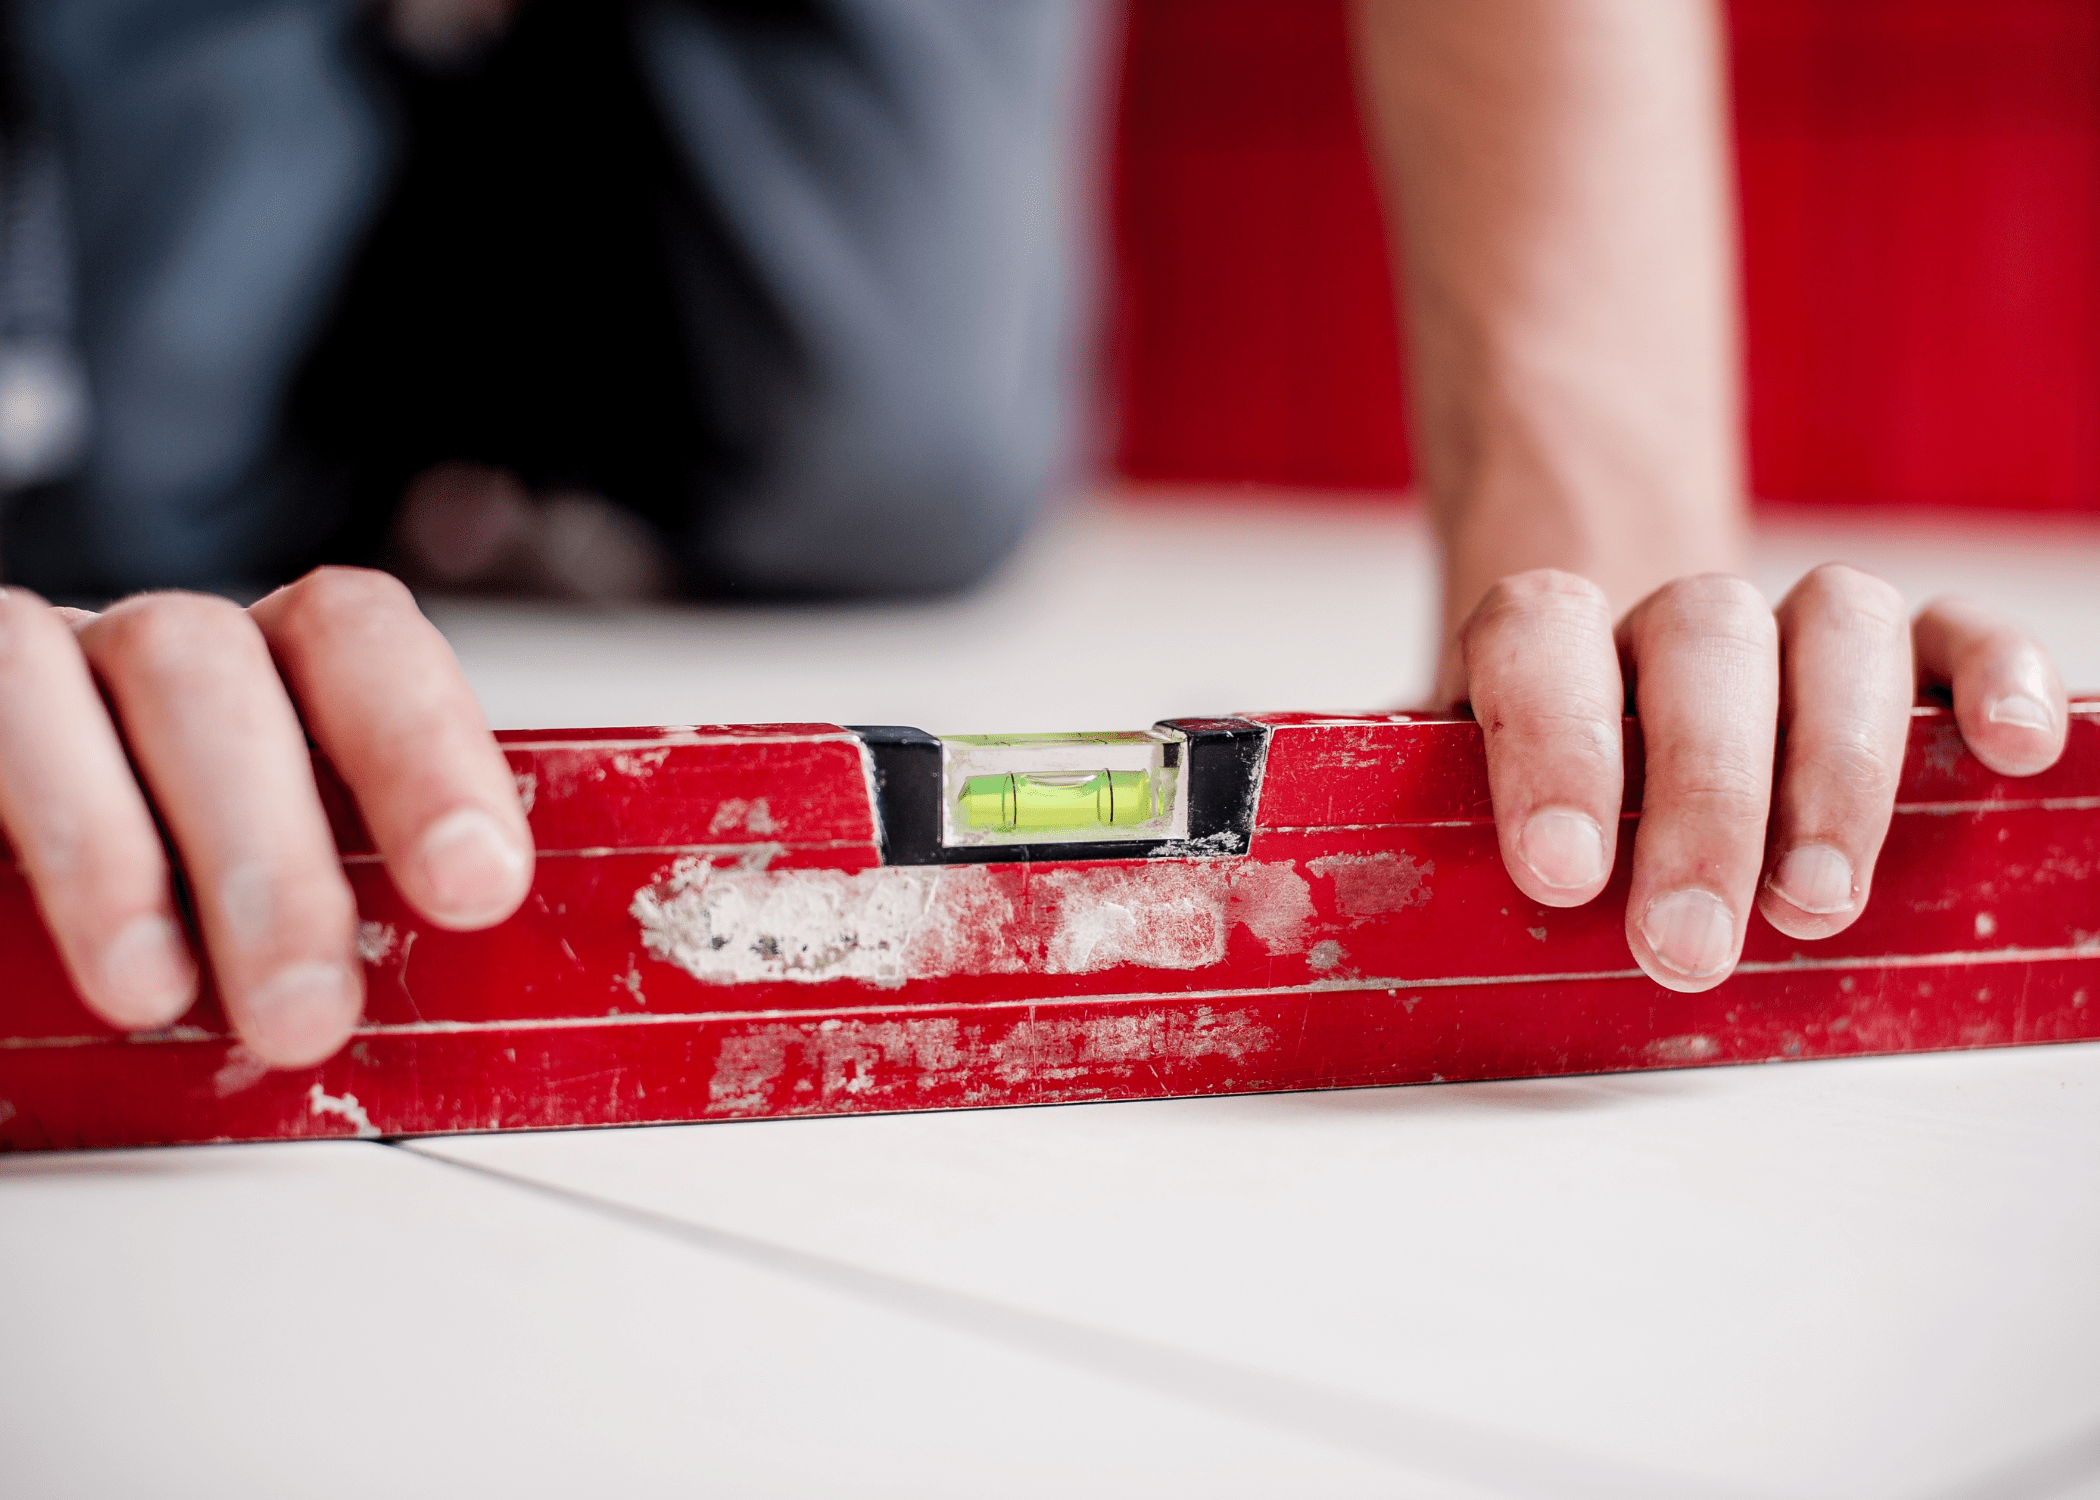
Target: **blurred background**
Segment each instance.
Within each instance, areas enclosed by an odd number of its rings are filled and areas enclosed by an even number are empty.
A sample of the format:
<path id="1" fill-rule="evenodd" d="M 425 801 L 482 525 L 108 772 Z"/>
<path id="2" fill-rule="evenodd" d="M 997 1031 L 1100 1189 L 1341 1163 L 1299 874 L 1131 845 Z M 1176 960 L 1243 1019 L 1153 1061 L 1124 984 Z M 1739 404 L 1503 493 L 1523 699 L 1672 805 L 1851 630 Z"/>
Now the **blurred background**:
<path id="1" fill-rule="evenodd" d="M 696 162 L 741 173 L 737 213 L 695 236 L 716 288 L 756 269 L 782 276 L 780 305 L 826 307 L 820 332 L 882 323 L 862 385 L 908 392 L 829 449 L 786 422 L 754 439 L 734 401 L 688 429 L 687 386 L 771 392 L 782 340 L 662 335 L 683 292 L 648 277 L 657 232 L 636 207 L 663 189 L 666 147 L 629 60 L 621 10 L 534 0 L 161 6 L 149 0 L 13 8 L 53 22 L 103 16 L 94 38 L 114 78 L 135 49 L 109 16 L 182 14 L 200 38 L 249 14 L 308 18 L 315 56 L 417 121 L 422 152 L 362 253 L 349 293 L 317 334 L 339 271 L 281 277 L 277 312 L 213 241 L 157 283 L 159 324 L 190 331 L 180 368 L 149 337 L 126 393 L 151 441 L 116 442 L 106 369 L 92 422 L 41 366 L 0 362 L 0 488 L 40 463 L 6 441 L 16 425 L 44 432 L 59 469 L 99 421 L 88 489 L 124 463 L 170 465 L 240 399 L 265 412 L 272 381 L 307 360 L 291 405 L 309 469 L 275 468 L 262 438 L 241 428 L 203 481 L 178 473 L 105 482 L 102 533 L 129 544 L 137 580 L 222 586 L 215 577 L 136 573 L 171 565 L 148 524 L 187 504 L 206 531 L 284 491 L 337 527 L 334 552 L 278 546 L 278 557 L 365 559 L 405 486 L 427 532 L 399 524 L 390 563 L 417 583 L 499 725 L 826 719 L 1055 730 L 1250 707 L 1358 708 L 1414 702 L 1429 688 L 1437 569 L 1427 523 L 1408 499 L 1411 477 L 1401 309 L 1363 137 L 1341 0 L 1077 0 L 1006 36 L 1008 62 L 1032 63 L 1055 41 L 1102 65 L 1084 74 L 1070 162 L 1054 143 L 990 156 L 1014 237 L 954 239 L 961 262 L 941 271 L 909 232 L 938 221 L 908 173 L 851 203 L 889 283 L 830 285 L 831 246 L 797 193 L 896 143 L 872 147 L 883 113 L 840 114 L 833 161 L 731 131 Z M 1748 449 L 1758 520 L 1750 571 L 1775 600 L 1808 566 L 1837 558 L 1895 581 L 1914 605 L 1945 590 L 1979 593 L 2027 621 L 2076 687 L 2100 688 L 2100 0 L 1726 0 L 1745 334 Z M 1063 497 L 985 584 L 945 597 L 820 600 L 825 580 L 661 602 L 690 446 L 728 488 L 779 469 L 819 506 L 768 544 L 782 557 L 830 552 L 852 567 L 885 545 L 902 559 L 989 517 L 973 557 L 1002 557 L 1052 468 L 1066 353 L 1028 353 L 1024 399 L 953 359 L 956 330 L 1012 322 L 1023 353 L 1062 341 L 1065 304 L 1033 297 L 1056 268 L 1059 202 L 1091 249 L 1083 433 Z M 64 345 L 62 278 L 20 269 L 66 258 L 24 227 L 61 218 L 22 170 L 1 218 L 9 318 L 5 335 Z M 886 449 L 897 409 L 960 455 L 946 495 Z M 356 207 L 316 243 L 358 244 L 383 174 L 375 146 L 337 195 Z M 101 249 L 79 263 L 96 276 L 135 248 L 106 226 L 159 199 L 108 180 Z M 265 183 L 271 212 L 234 222 L 226 242 L 263 239 L 317 173 L 305 164 Z M 241 318 L 282 369 L 239 383 L 214 343 Z M 616 461 L 461 451 L 544 446 L 564 425 L 594 429 Z M 239 162 L 211 110 L 169 114 L 194 136 L 174 157 Z M 82 72 L 69 97 L 82 118 L 131 94 Z M 549 98 L 583 41 L 605 53 L 573 98 Z M 689 13 L 770 24 L 796 7 L 718 3 Z M 35 528 L 30 507 L 8 513 L 10 567 Z M 261 161 L 282 132 L 262 108 L 247 125 Z M 742 232 L 765 248 L 741 262 L 718 248 Z M 206 75 L 177 57 L 163 92 Z M 726 97 L 696 72 L 685 105 Z"/>
<path id="2" fill-rule="evenodd" d="M 2100 4 L 2093 0 L 1729 0 L 1754 494 L 1778 501 L 2064 513 L 2100 511 Z M 1116 288 L 1108 356 L 1114 473 L 1145 484 L 1253 483 L 1321 490 L 1396 491 L 1410 479 L 1401 364 L 1382 224 L 1355 107 L 1341 0 L 1139 0 L 1128 8 L 1112 176 Z"/>
<path id="3" fill-rule="evenodd" d="M 1342 709 L 1413 702 L 1427 691 L 1435 630 L 1435 555 L 1426 522 L 1411 504 L 1404 369 L 1383 228 L 1352 89 L 1342 0 L 1134 0 L 1112 30 L 1122 49 L 1106 127 L 1108 240 L 1092 485 L 1052 516 L 990 586 L 948 605 L 845 605 L 793 612 L 641 609 L 588 624 L 501 602 L 432 601 L 499 724 L 643 719 L 664 691 L 715 718 L 900 719 L 953 730 L 1136 724 L 1163 713 L 1276 705 Z M 2100 689 L 2100 0 L 1732 0 L 1728 7 L 1739 185 L 1755 582 L 1775 599 L 1816 562 L 1842 558 L 1889 577 L 1915 605 L 1945 591 L 1989 597 L 2039 631 L 2074 689 Z M 1148 647 L 1145 671 L 1064 669 L 1055 663 L 1129 659 L 1134 629 L 1173 637 Z"/>

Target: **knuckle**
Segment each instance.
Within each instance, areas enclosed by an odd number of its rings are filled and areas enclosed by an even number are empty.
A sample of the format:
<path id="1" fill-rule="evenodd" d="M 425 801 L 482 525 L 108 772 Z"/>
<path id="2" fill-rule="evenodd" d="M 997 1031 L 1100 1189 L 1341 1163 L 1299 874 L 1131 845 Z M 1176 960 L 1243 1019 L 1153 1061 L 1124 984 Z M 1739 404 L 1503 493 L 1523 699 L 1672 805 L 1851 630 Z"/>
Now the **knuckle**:
<path id="1" fill-rule="evenodd" d="M 50 628 L 56 623 L 49 605 L 29 590 L 8 586 L 0 588 L 0 670 L 37 658 L 61 633 Z"/>
<path id="2" fill-rule="evenodd" d="M 128 914 L 160 909 L 167 897 L 167 873 L 165 863 L 137 863 L 113 869 L 107 859 L 94 857 L 103 851 L 87 851 L 90 857 L 75 861 L 75 867 L 41 874 L 38 886 L 39 907 L 54 929 L 62 928 L 84 939 L 100 939 L 117 930 Z"/>
<path id="3" fill-rule="evenodd" d="M 115 605 L 89 630 L 106 649 L 104 654 L 152 673 L 181 669 L 204 656 L 252 647 L 256 640 L 256 631 L 241 608 L 218 596 L 173 591 L 139 595 Z"/>
<path id="4" fill-rule="evenodd" d="M 1688 766 L 1681 761 L 1660 770 L 1651 766 L 1649 781 L 1657 798 L 1733 820 L 1762 819 L 1770 805 L 1772 786 L 1772 765 L 1739 750 L 1719 747 Z"/>
<path id="5" fill-rule="evenodd" d="M 220 879 L 216 903 L 227 933 L 245 950 L 330 954 L 344 943 L 356 920 L 355 898 L 340 871 L 320 859 L 282 858 L 236 865 Z"/>
<path id="6" fill-rule="evenodd" d="M 39 906 L 53 929 L 85 927 L 95 932 L 114 931 L 116 915 L 166 903 L 170 866 L 136 788 L 124 788 L 115 797 L 100 789 L 87 800 L 76 797 L 51 797 L 6 827 Z"/>
<path id="7" fill-rule="evenodd" d="M 1811 614 L 1833 623 L 1854 627 L 1864 626 L 1881 632 L 1896 633 L 1907 629 L 1905 602 L 1897 588 L 1883 580 L 1844 563 L 1826 563 L 1812 570 L 1791 591 L 1785 607 L 1792 614 Z"/>
<path id="8" fill-rule="evenodd" d="M 1558 741 L 1564 737 L 1581 740 L 1595 739 L 1601 731 L 1616 729 L 1620 716 L 1616 710 L 1607 717 L 1598 711 L 1597 706 L 1576 694 L 1552 684 L 1540 691 L 1511 696 L 1507 706 L 1522 719 L 1524 727 L 1537 737 Z"/>
<path id="9" fill-rule="evenodd" d="M 1769 810 L 1769 788 L 1762 778 L 1736 774 L 1724 769 L 1711 769 L 1697 779 L 1667 788 L 1667 801 L 1680 812 L 1700 822 L 1736 827 L 1762 826 Z"/>
<path id="10" fill-rule="evenodd" d="M 1986 669 L 2002 658 L 2028 651 L 2047 658 L 2039 643 L 2022 626 L 1991 605 L 1959 596 L 1940 596 L 1928 603 L 1917 614 L 1915 628 L 1920 643 L 1939 657 L 1941 670 L 1957 678 Z"/>
<path id="11" fill-rule="evenodd" d="M 1995 670 L 2014 677 L 2033 675 L 2046 679 L 2053 675 L 2047 650 L 2022 628 L 2008 621 L 2001 621 L 1995 630 L 1979 634 L 1957 658 L 1960 667 L 1974 666 L 1987 672 Z"/>
<path id="12" fill-rule="evenodd" d="M 1578 706 L 1545 703 L 1498 707 L 1493 720 L 1483 725 L 1490 755 L 1500 758 L 1515 753 L 1518 763 L 1535 767 L 1550 766 L 1554 778 L 1572 781 L 1621 774 L 1624 754 L 1616 715 L 1608 719 Z"/>
<path id="13" fill-rule="evenodd" d="M 295 873 L 286 880 L 286 919 L 291 928 L 324 946 L 334 947 L 355 927 L 357 912 L 354 895 L 338 869 L 324 866 L 313 870 Z"/>
<path id="14" fill-rule="evenodd" d="M 1777 624 L 1772 610 L 1752 584 L 1729 575 L 1709 574 L 1677 579 L 1659 589 L 1640 616 L 1642 625 L 1650 640 L 1663 645 L 1690 639 L 1719 644 L 1733 644 L 1762 653 L 1777 650 Z"/>
<path id="15" fill-rule="evenodd" d="M 1759 591 L 1746 580 L 1732 575 L 1710 573 L 1682 577 L 1665 584 L 1658 592 L 1658 597 L 1680 611 L 1770 613 Z"/>
<path id="16" fill-rule="evenodd" d="M 32 591 L 17 585 L 0 586 L 0 618 L 11 620 L 45 615 L 51 608 L 48 602 Z"/>
<path id="17" fill-rule="evenodd" d="M 391 575 L 374 569 L 340 566 L 318 567 L 279 592 L 275 610 L 285 629 L 299 633 L 327 632 L 354 626 L 380 616 L 414 607 L 412 597 L 405 585 Z"/>
<path id="18" fill-rule="evenodd" d="M 1556 680 L 1587 680 L 1596 661 L 1614 657 L 1608 604 L 1600 588 L 1585 578 L 1555 570 L 1536 570 L 1502 579 L 1488 592 L 1460 633 L 1460 647 L 1470 667 L 1482 668 L 1496 675 Z"/>
<path id="19" fill-rule="evenodd" d="M 1963 634 L 1972 634 L 2002 626 L 2005 622 L 1997 610 L 1982 601 L 1960 594 L 1940 594 L 1927 601 L 1917 612 L 1918 622 L 1936 624 Z"/>
<path id="20" fill-rule="evenodd" d="M 1876 745 L 1860 740 L 1846 740 L 1823 746 L 1804 758 L 1798 770 L 1801 774 L 1824 786 L 1835 789 L 1848 803 L 1863 804 L 1892 798 L 1899 779 L 1901 765 Z"/>
<path id="21" fill-rule="evenodd" d="M 1546 612 L 1608 622 L 1608 602 L 1600 587 L 1585 577 L 1558 569 L 1535 569 L 1501 578 L 1485 595 L 1473 618 L 1482 622 Z"/>

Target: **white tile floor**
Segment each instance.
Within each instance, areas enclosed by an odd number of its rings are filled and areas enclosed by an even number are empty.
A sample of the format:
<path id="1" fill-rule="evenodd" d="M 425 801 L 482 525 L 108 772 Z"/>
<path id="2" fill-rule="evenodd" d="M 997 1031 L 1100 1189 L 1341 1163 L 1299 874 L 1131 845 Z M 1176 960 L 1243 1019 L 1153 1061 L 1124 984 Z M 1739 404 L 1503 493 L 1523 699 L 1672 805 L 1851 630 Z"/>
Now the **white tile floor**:
<path id="1" fill-rule="evenodd" d="M 430 609 L 456 645 L 497 727 L 817 719 L 845 723 L 910 723 L 937 732 L 1004 732 L 1136 726 L 1179 714 L 1272 708 L 1361 709 L 1414 701 L 1428 688 L 1435 622 L 1435 554 L 1421 513 L 1387 504 L 1285 504 L 1251 495 L 1208 507 L 1192 499 L 1136 505 L 1078 504 L 1051 520 L 992 585 L 954 603 L 803 608 L 651 609 L 609 612 L 480 601 L 435 601 Z M 1995 601 L 2028 621 L 2055 651 L 2067 681 L 2100 693 L 2100 522 L 1997 524 L 1798 510 L 1771 515 L 1758 531 L 1751 576 L 1775 600 L 1813 564 L 1844 559 L 1888 577 L 1916 603 L 1957 590 Z"/>
<path id="2" fill-rule="evenodd" d="M 1977 1055 L 1335 1094 L 441 1141 L 419 1149 L 1097 1330 L 1099 1366 L 1232 1409 L 1196 1370 L 1160 1370 L 1114 1341 L 1133 1338 L 1271 1377 L 1264 1416 L 1281 1427 L 1531 1494 L 1913 1495 L 2005 1464 L 2100 1422 L 2100 1193 L 2100 1045 Z M 986 1321 L 1006 1342 L 1029 1348 L 1033 1331 Z"/>
<path id="3" fill-rule="evenodd" d="M 365 1145 L 342 1143 L 0 1160 L 0 1495 L 1267 1494 L 2100 1497 L 2100 1045 L 1966 1055 L 1336 1094 Z M 499 725 L 820 718 L 967 730 L 1135 726 L 1173 712 L 1403 701 L 1425 682 L 1430 555 L 1410 513 L 1236 505 L 1073 509 L 982 595 L 942 607 L 602 614 L 456 602 L 435 608 Z M 1915 596 L 1961 586 L 2033 620 L 2075 682 L 2100 689 L 2100 527 L 1890 529 L 1885 521 L 1784 517 L 1763 528 L 1756 578 L 1774 594 L 1824 555 L 1874 566 Z"/>

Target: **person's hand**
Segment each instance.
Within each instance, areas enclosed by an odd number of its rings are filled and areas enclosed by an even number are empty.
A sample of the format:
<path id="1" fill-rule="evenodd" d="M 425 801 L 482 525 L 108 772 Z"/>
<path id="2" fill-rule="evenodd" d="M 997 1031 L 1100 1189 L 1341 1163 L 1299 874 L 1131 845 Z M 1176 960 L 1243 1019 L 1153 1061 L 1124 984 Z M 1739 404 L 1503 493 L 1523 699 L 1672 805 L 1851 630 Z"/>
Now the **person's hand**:
<path id="1" fill-rule="evenodd" d="M 532 844 L 511 774 L 447 645 L 400 584 L 381 572 L 326 568 L 244 609 L 212 596 L 163 592 L 131 597 L 98 614 L 52 608 L 23 589 L 0 589 L 0 820 L 76 989 L 94 1012 L 122 1029 L 171 1024 L 197 997 L 200 947 L 237 1035 L 264 1062 L 291 1068 L 322 1061 L 347 1039 L 362 1009 L 362 971 L 355 949 L 356 913 L 315 786 L 303 726 L 346 781 L 402 895 L 430 921 L 453 930 L 488 927 L 517 909 L 532 879 Z M 156 814 L 184 874 L 195 929 L 186 931 Z"/>
<path id="2" fill-rule="evenodd" d="M 1753 903 L 1781 933 L 1809 940 L 1844 930 L 1866 907 L 1876 858 L 1890 823 L 1914 697 L 1921 684 L 1951 688 L 1956 720 L 1969 750 L 1997 773 L 2018 776 L 2044 771 L 2062 753 L 2067 729 L 2066 695 L 2048 655 L 2028 634 L 1981 604 L 1941 599 L 1908 622 L 1901 596 L 1884 582 L 1840 564 L 1811 571 L 1774 611 L 1748 583 L 1720 574 L 1680 579 L 1656 590 L 1614 627 L 1603 592 L 1579 576 L 1546 569 L 1507 577 L 1487 594 L 1459 633 L 1463 686 L 1484 734 L 1503 861 L 1523 893 L 1548 907 L 1580 906 L 1603 890 L 1616 854 L 1622 791 L 1621 715 L 1632 702 L 1644 737 L 1645 779 L 1626 920 L 1627 939 L 1638 965 L 1662 986 L 1692 993 L 1720 984 L 1739 959 Z"/>

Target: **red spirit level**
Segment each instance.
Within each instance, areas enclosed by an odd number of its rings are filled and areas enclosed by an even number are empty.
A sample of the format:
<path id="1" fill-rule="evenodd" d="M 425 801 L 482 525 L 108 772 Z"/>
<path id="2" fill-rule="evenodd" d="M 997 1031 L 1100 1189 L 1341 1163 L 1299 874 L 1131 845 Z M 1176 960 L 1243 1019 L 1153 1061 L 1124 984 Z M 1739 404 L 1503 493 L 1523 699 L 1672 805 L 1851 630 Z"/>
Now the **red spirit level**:
<path id="1" fill-rule="evenodd" d="M 1477 726 L 1463 718 L 1279 715 L 1167 722 L 1137 734 L 936 738 L 911 729 L 799 725 L 503 734 L 529 812 L 540 859 L 526 907 L 496 930 L 456 935 L 426 925 L 398 898 L 340 786 L 320 773 L 360 908 L 368 984 L 365 1024 L 338 1057 L 303 1073 L 270 1072 L 233 1040 L 210 994 L 176 1027 L 128 1038 L 93 1022 L 70 991 L 17 871 L 0 863 L 0 1149 L 564 1127 L 1187 1095 L 1557 1074 L 2045 1042 L 2100 1036 L 2100 702 L 2075 705 L 2066 756 L 2044 776 L 2003 780 L 1967 755 L 1948 711 L 1916 711 L 1896 815 L 1866 915 L 1841 937 L 1802 945 L 1757 922 L 1736 976 L 1700 996 L 1662 990 L 1631 965 L 1622 930 L 1630 838 L 1606 896 L 1579 910 L 1542 909 L 1520 895 L 1500 865 Z M 1629 722 L 1628 819 L 1640 804 L 1639 737 Z"/>

